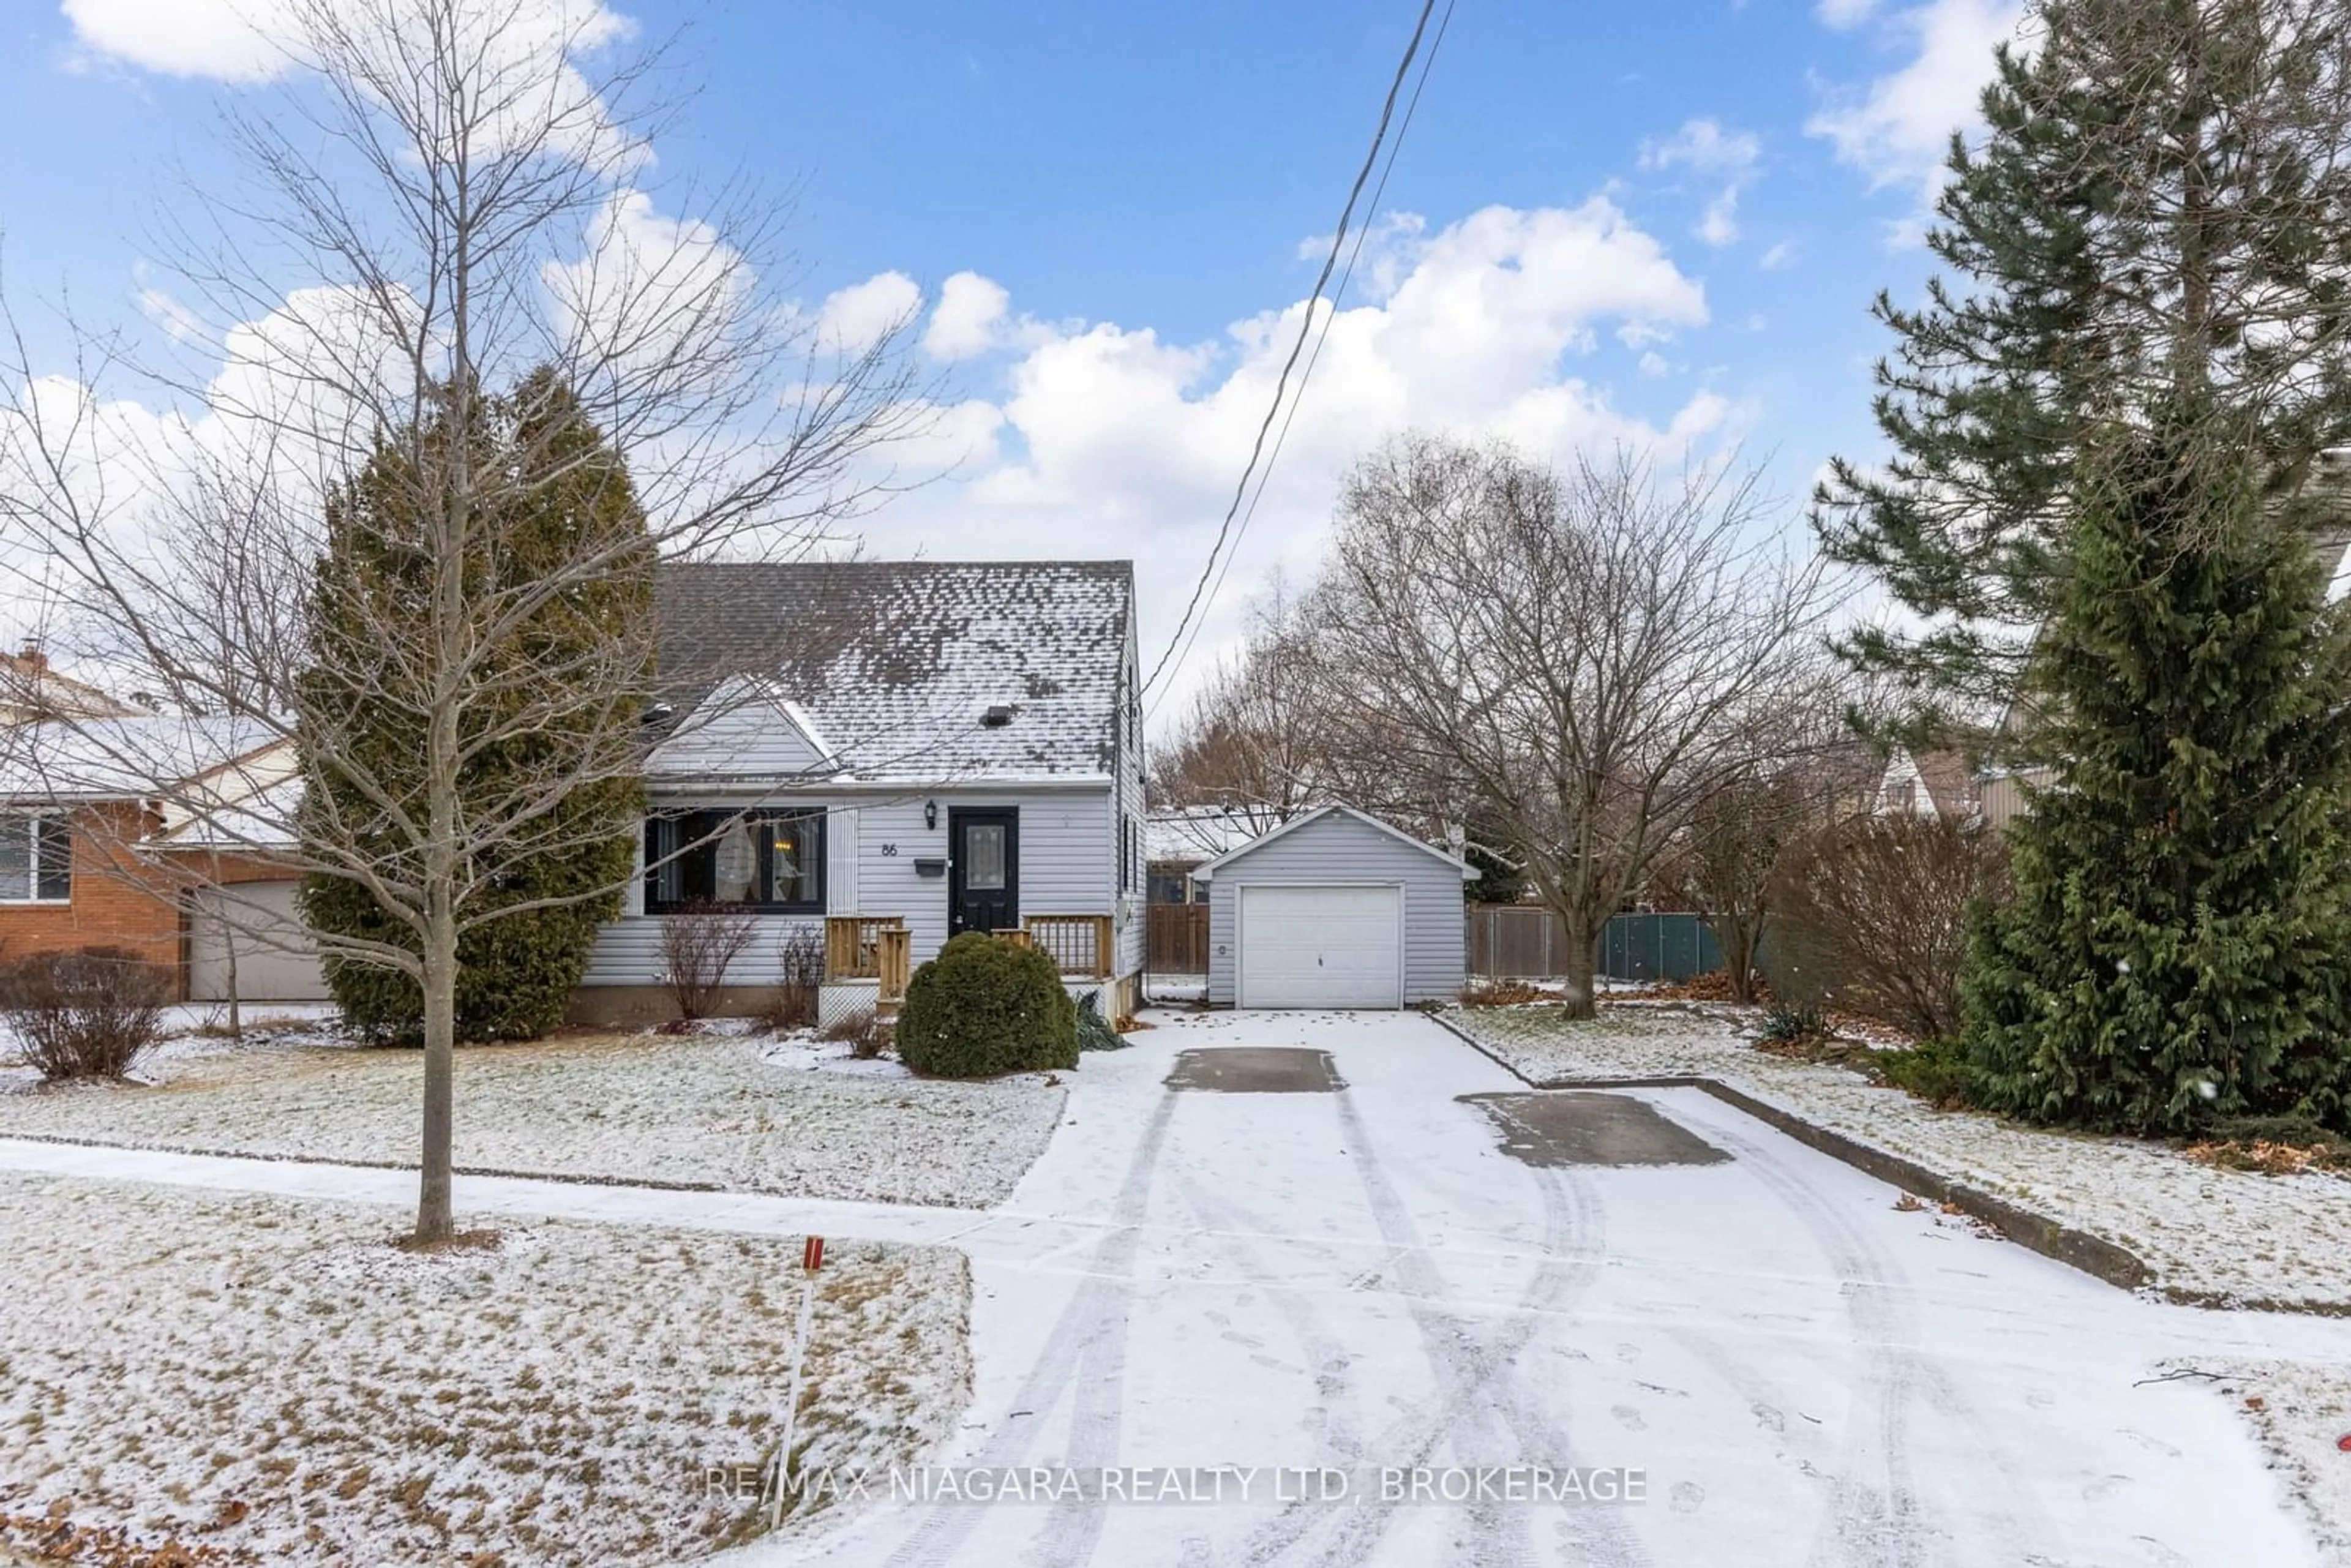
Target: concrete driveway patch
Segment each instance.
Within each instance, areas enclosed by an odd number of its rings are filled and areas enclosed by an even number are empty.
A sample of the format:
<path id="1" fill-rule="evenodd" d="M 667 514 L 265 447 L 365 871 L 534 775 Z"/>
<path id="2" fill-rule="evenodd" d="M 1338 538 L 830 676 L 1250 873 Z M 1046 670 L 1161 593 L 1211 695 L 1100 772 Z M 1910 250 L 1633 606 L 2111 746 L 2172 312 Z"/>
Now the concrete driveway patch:
<path id="1" fill-rule="evenodd" d="M 1182 1051 L 1165 1082 L 1171 1090 L 1240 1093 L 1329 1093 L 1346 1087 L 1334 1070 L 1332 1057 L 1328 1051 L 1302 1048 L 1231 1047 Z"/>
<path id="2" fill-rule="evenodd" d="M 1475 1093 L 1459 1097 L 1464 1103 L 1478 1105 L 1493 1120 L 1502 1135 L 1501 1151 L 1538 1169 L 1571 1166 L 1619 1166 L 1708 1165 L 1727 1161 L 1730 1156 L 1660 1113 L 1646 1102 L 1618 1094 L 1588 1092 Z"/>

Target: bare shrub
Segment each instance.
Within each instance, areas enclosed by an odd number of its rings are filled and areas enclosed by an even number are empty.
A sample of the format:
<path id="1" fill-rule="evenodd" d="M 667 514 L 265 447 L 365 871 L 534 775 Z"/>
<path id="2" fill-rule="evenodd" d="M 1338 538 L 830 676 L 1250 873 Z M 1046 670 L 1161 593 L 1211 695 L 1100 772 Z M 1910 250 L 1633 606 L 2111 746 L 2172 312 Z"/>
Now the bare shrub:
<path id="1" fill-rule="evenodd" d="M 664 982 L 683 1020 L 691 1021 L 708 1017 L 733 963 L 747 950 L 758 931 L 755 917 L 733 906 L 696 902 L 662 917 Z"/>
<path id="2" fill-rule="evenodd" d="M 822 1031 L 821 1038 L 830 1041 L 850 1043 L 852 1057 L 861 1060 L 875 1060 L 889 1050 L 893 1042 L 893 1028 L 891 1022 L 869 1010 L 861 1010 L 839 1018 Z"/>
<path id="3" fill-rule="evenodd" d="M 0 1010 L 19 1040 L 22 1059 L 49 1081 L 124 1077 L 163 1035 L 163 1012 L 172 990 L 168 970 L 120 948 L 93 947 L 71 953 L 35 955 L 0 967 Z"/>
<path id="4" fill-rule="evenodd" d="M 1834 1008 L 1892 1026 L 1921 1040 L 1948 1035 L 1959 1021 L 1958 981 L 1965 952 L 1968 908 L 1978 898 L 2004 896 L 2008 866 L 2004 842 L 1996 832 L 1945 818 L 1901 817 L 1856 820 L 1821 831 L 1789 859 L 1769 943 L 1768 977 L 1775 994 L 1795 1007 Z"/>
<path id="5" fill-rule="evenodd" d="M 826 960 L 825 945 L 820 930 L 813 925 L 801 925 L 789 927 L 778 950 L 778 979 L 764 1021 L 773 1030 L 784 1031 L 811 1028 L 818 1022 L 820 988 L 825 976 Z"/>

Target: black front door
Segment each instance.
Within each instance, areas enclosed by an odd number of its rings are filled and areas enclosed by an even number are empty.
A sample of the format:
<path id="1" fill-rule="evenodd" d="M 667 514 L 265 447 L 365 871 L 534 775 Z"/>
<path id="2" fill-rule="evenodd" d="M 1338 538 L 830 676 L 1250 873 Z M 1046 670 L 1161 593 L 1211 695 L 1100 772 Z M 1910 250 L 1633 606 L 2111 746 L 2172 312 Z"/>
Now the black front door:
<path id="1" fill-rule="evenodd" d="M 949 815 L 950 846 L 949 890 L 951 935 L 970 931 L 990 932 L 1019 926 L 1018 809 L 950 809 Z"/>

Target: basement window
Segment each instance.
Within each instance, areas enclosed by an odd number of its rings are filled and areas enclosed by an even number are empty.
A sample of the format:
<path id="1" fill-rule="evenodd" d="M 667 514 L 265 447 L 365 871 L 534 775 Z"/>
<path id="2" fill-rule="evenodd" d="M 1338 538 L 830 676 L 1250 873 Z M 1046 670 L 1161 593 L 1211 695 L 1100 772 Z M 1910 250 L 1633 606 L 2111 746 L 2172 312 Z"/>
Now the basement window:
<path id="1" fill-rule="evenodd" d="M 64 817 L 52 814 L 0 813 L 0 903 L 68 903 L 71 896 L 71 848 L 69 825 Z"/>

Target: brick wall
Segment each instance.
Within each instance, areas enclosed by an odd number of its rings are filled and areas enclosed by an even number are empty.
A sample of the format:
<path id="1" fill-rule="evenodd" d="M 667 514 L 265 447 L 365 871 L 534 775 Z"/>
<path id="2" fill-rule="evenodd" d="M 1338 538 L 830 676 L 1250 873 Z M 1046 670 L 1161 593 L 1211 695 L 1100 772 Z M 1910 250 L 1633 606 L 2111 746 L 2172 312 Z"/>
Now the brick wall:
<path id="1" fill-rule="evenodd" d="M 121 947 L 173 970 L 179 989 L 185 988 L 184 920 L 178 891 L 198 880 L 228 883 L 282 879 L 288 873 L 281 867 L 244 856 L 180 853 L 168 868 L 143 862 L 131 848 L 156 829 L 155 815 L 135 803 L 120 802 L 79 808 L 72 815 L 72 897 L 68 905 L 0 904 L 0 961 L 37 953 L 97 946 Z"/>
<path id="2" fill-rule="evenodd" d="M 0 958 L 99 946 L 125 947 L 154 962 L 178 967 L 181 962 L 181 915 L 171 888 L 132 856 L 129 847 L 153 829 L 153 816 L 136 803 L 121 802 L 80 808 L 72 814 L 72 896 L 68 905 L 0 904 Z"/>

